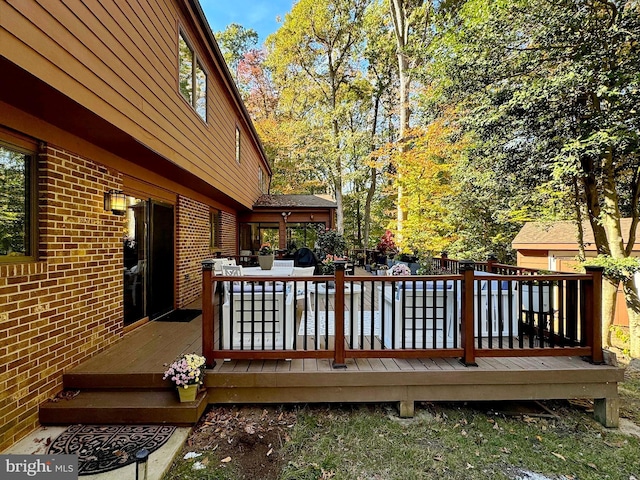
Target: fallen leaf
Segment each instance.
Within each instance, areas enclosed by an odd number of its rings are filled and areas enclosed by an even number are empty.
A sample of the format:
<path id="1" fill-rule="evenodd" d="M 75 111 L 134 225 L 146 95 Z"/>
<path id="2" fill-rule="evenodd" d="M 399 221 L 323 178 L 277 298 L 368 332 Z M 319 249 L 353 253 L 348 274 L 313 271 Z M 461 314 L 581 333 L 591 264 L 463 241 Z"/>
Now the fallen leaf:
<path id="1" fill-rule="evenodd" d="M 558 453 L 554 452 L 551 452 L 552 454 L 553 455 L 560 459 L 564 461 L 566 461 L 566 458 L 562 455 Z"/>
<path id="2" fill-rule="evenodd" d="M 541 436 L 537 435 L 536 438 L 539 442 L 542 442 L 543 440 Z"/>
<path id="3" fill-rule="evenodd" d="M 605 445 L 615 448 L 620 448 L 624 446 L 625 444 L 626 443 L 622 441 L 616 442 L 615 443 L 604 441 Z"/>
<path id="4" fill-rule="evenodd" d="M 592 463 L 588 463 L 587 465 L 591 468 L 597 471 L 598 471 L 598 469 L 596 465 Z"/>
<path id="5" fill-rule="evenodd" d="M 444 461 L 444 459 L 442 455 L 436 455 L 434 458 L 435 461 Z"/>
<path id="6" fill-rule="evenodd" d="M 273 448 L 269 449 L 269 450 L 266 455 L 267 457 L 271 455 L 273 452 Z"/>
<path id="7" fill-rule="evenodd" d="M 221 460 L 221 463 L 227 463 L 231 461 L 231 457 L 229 456 Z"/>
<path id="8" fill-rule="evenodd" d="M 209 461 L 208 457 L 207 457 L 203 459 L 200 463 L 204 465 L 208 465 Z"/>

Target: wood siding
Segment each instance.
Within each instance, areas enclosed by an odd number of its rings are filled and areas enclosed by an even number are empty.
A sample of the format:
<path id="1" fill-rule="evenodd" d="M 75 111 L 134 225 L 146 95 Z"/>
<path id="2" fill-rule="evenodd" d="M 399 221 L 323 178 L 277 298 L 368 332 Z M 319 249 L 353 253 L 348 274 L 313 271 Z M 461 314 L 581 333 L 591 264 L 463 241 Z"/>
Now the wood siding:
<path id="1" fill-rule="evenodd" d="M 524 250 L 519 250 L 517 253 L 517 265 L 523 267 L 547 270 L 549 267 L 547 254 L 549 253 L 546 251 Z"/>
<path id="2" fill-rule="evenodd" d="M 131 137 L 150 151 L 158 154 L 248 208 L 261 193 L 256 173 L 265 162 L 252 129 L 230 89 L 222 69 L 193 12 L 182 2 L 167 0 L 142 0 L 138 3 L 90 0 L 84 3 L 78 0 L 57 1 L 12 0 L 0 3 L 0 55 L 60 92 L 71 103 L 75 102 Z M 177 43 L 179 30 L 184 32 L 199 56 L 207 73 L 207 93 L 208 123 L 204 122 L 178 91 L 178 71 Z M 242 137 L 242 157 L 239 165 L 235 160 L 235 125 L 240 126 Z M 70 132 L 82 136 L 83 132 Z"/>

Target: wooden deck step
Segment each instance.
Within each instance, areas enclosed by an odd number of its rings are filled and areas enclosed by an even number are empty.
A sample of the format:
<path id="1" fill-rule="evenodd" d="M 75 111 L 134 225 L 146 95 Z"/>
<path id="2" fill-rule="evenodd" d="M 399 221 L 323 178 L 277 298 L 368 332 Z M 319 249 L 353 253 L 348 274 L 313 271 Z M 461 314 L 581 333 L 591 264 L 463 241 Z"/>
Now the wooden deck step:
<path id="1" fill-rule="evenodd" d="M 81 372 L 73 371 L 64 374 L 63 379 L 63 383 L 66 389 L 87 390 L 100 389 L 104 390 L 109 389 L 167 389 L 173 386 L 171 380 L 163 380 L 163 373 L 114 373 L 92 372 Z"/>
<path id="2" fill-rule="evenodd" d="M 194 402 L 180 403 L 175 389 L 168 390 L 124 390 L 116 391 L 98 390 L 82 391 L 75 397 L 69 400 L 50 401 L 41 405 L 39 413 L 40 423 L 44 425 L 87 424 L 158 424 L 193 425 L 197 422 L 207 406 L 208 395 L 207 391 L 201 391 Z"/>

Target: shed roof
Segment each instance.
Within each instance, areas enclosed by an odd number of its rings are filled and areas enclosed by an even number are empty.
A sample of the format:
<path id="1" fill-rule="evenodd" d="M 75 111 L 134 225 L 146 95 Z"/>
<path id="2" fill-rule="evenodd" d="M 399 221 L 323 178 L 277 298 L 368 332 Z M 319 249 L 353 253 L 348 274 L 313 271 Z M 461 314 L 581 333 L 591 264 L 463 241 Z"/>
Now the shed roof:
<path id="1" fill-rule="evenodd" d="M 538 222 L 527 222 L 513 240 L 511 245 L 515 249 L 548 249 L 552 248 L 561 249 L 577 249 L 578 245 L 578 229 L 576 223 L 572 221 L 540 221 Z M 584 240 L 586 249 L 595 249 L 595 239 L 589 222 L 583 222 Z M 621 223 L 622 233 L 624 242 L 627 243 L 629 229 L 632 219 L 630 218 L 622 218 Z"/>
<path id="2" fill-rule="evenodd" d="M 254 208 L 326 208 L 337 208 L 336 202 L 320 195 L 300 195 L 289 194 L 285 195 L 263 195 L 258 198 L 254 205 Z"/>

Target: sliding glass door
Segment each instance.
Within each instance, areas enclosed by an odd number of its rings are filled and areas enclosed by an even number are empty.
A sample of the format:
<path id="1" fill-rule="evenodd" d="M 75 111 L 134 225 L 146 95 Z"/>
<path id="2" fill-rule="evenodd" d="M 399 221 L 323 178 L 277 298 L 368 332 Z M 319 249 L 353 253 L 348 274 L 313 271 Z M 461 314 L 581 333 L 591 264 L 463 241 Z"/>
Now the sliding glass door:
<path id="1" fill-rule="evenodd" d="M 147 316 L 147 256 L 148 234 L 148 201 L 128 196 L 128 206 L 125 219 L 125 229 L 123 241 L 124 255 L 124 326 L 129 325 Z"/>
<path id="2" fill-rule="evenodd" d="M 174 206 L 150 200 L 128 197 L 128 206 L 125 219 L 125 229 L 123 242 L 124 254 L 124 326 L 130 325 L 145 318 L 153 319 L 173 310 L 174 302 Z"/>

